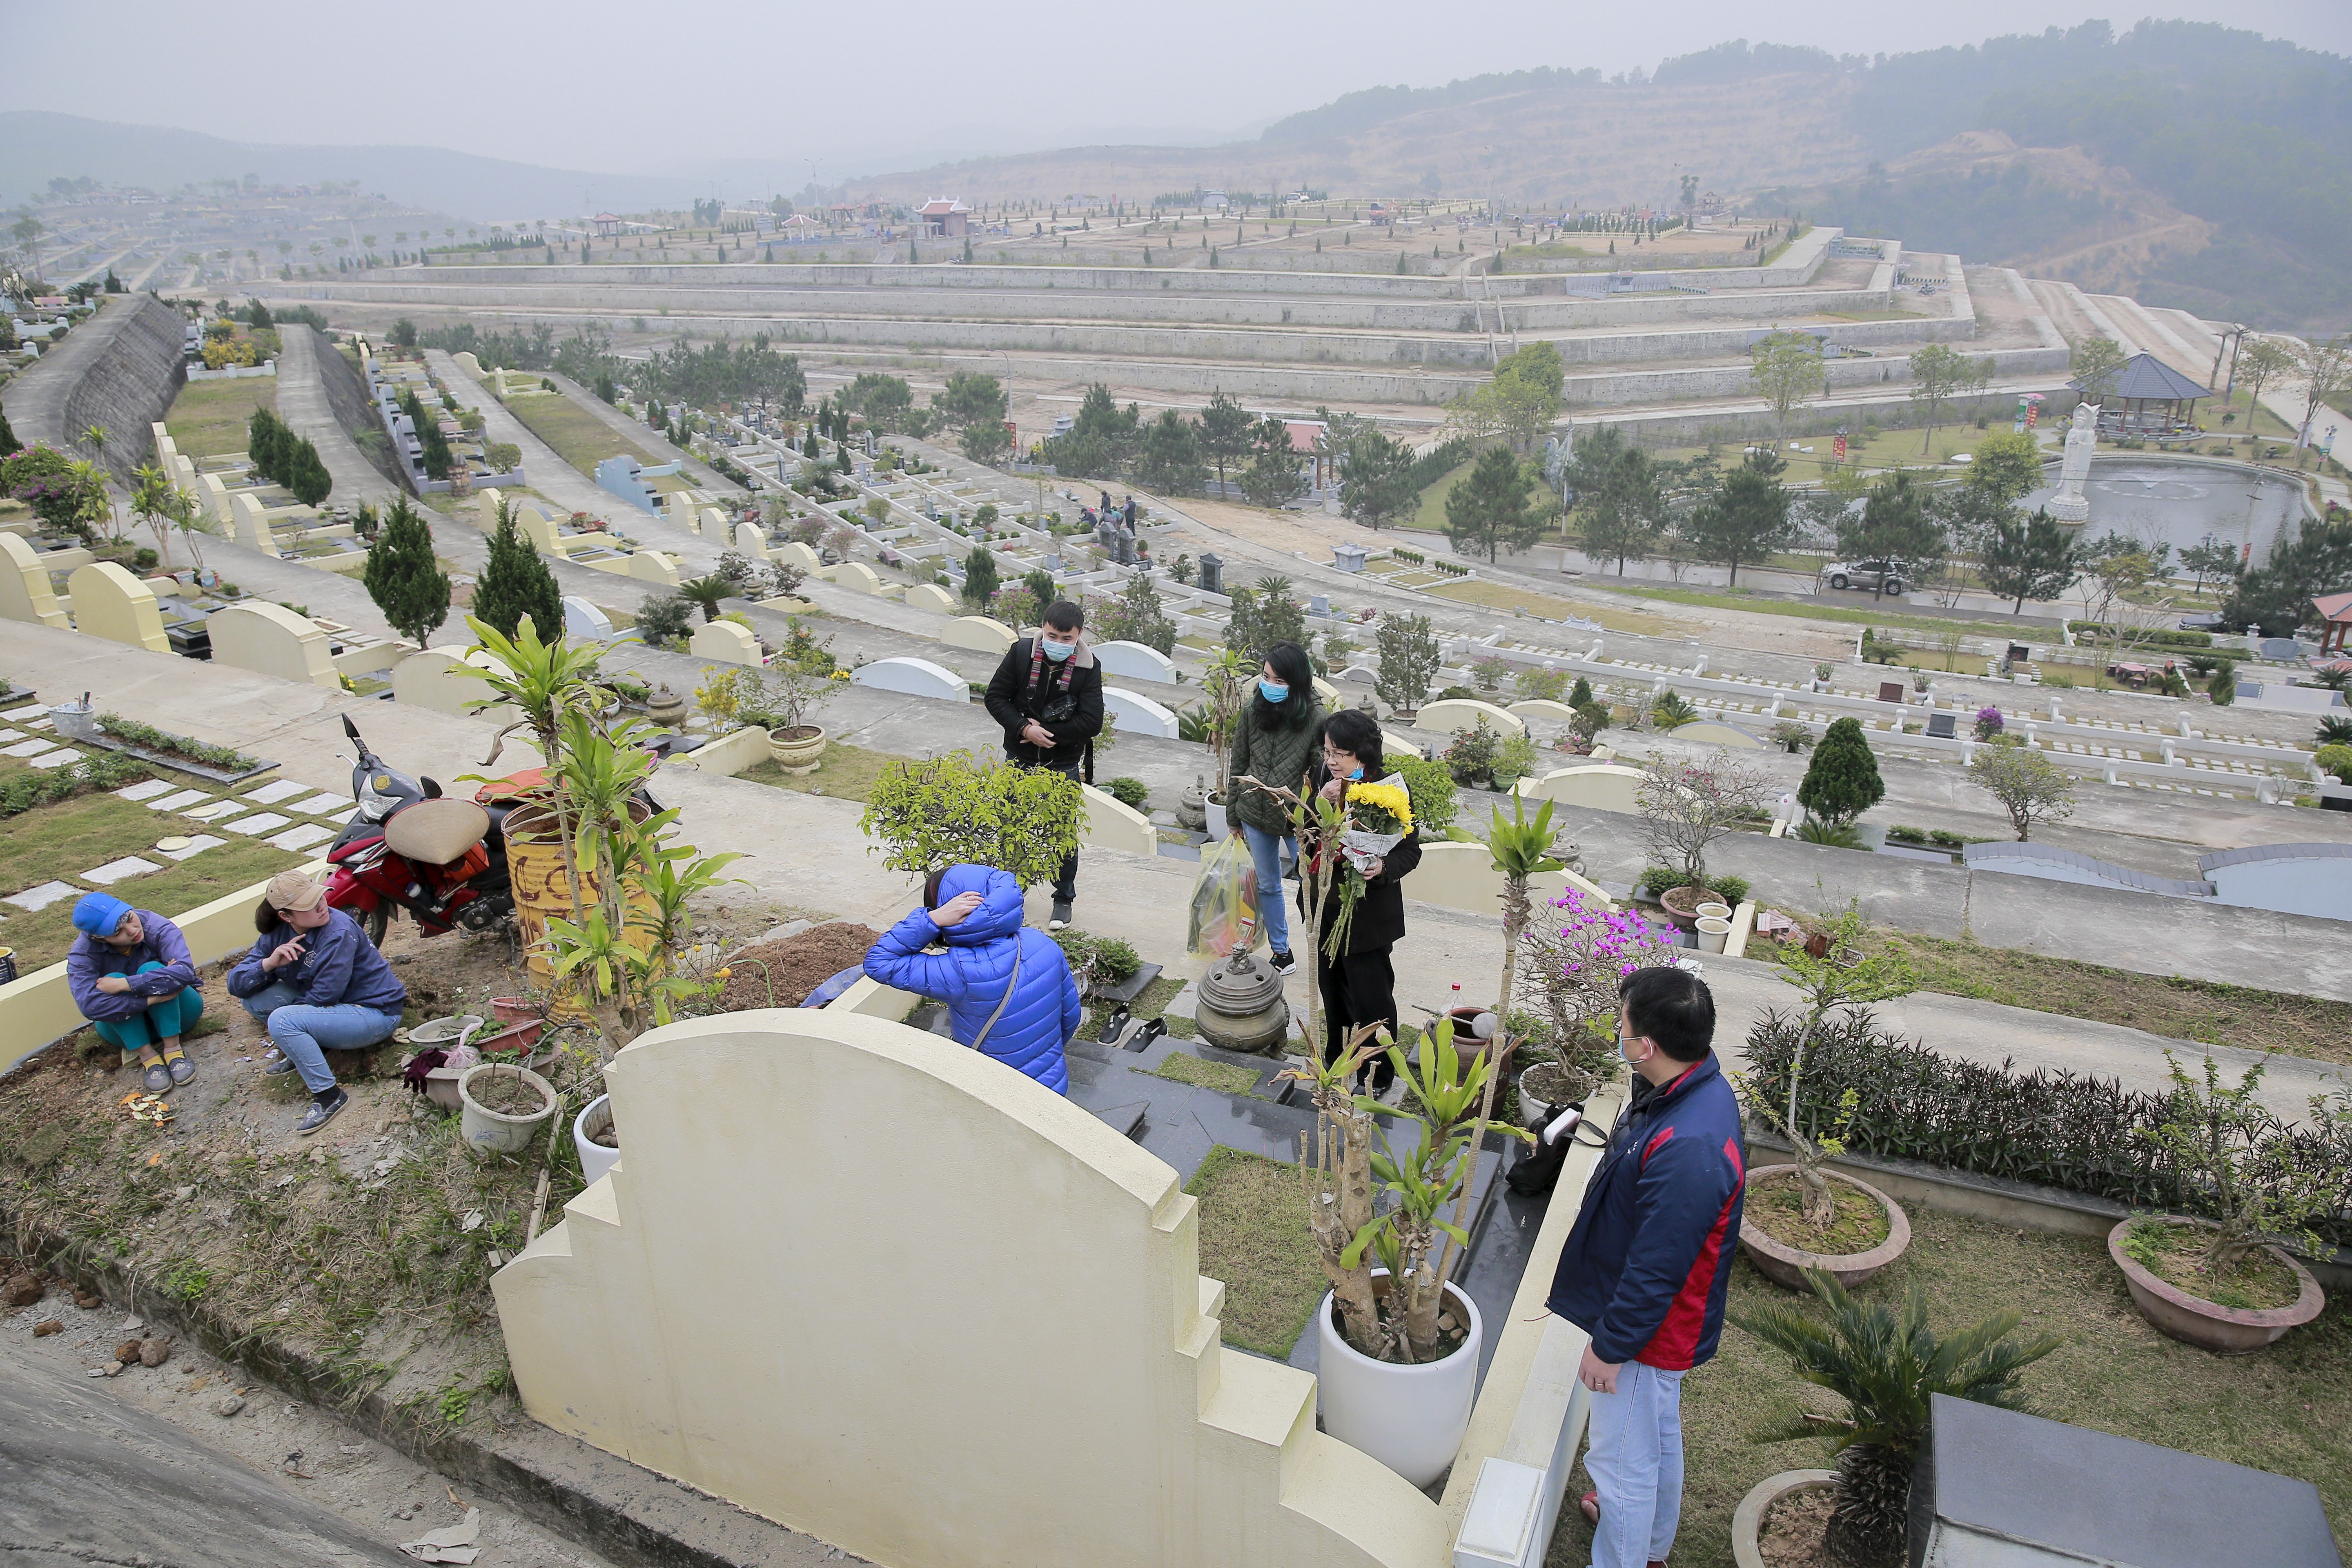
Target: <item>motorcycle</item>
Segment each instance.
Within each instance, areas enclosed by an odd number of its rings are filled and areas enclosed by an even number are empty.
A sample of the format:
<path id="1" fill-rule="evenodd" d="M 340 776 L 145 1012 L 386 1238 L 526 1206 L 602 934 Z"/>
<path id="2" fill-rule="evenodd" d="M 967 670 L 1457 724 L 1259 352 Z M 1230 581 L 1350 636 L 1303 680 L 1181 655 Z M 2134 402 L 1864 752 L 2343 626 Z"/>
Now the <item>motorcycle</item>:
<path id="1" fill-rule="evenodd" d="M 502 931 L 514 937 L 514 905 L 503 833 L 504 819 L 526 791 L 541 781 L 531 774 L 487 783 L 470 802 L 446 795 L 435 779 L 415 777 L 392 769 L 370 750 L 348 714 L 341 722 L 356 751 L 351 779 L 357 808 L 326 855 L 331 869 L 326 902 L 357 920 L 372 943 L 380 946 L 394 910 L 405 910 L 428 938 L 462 927 L 475 932 Z"/>

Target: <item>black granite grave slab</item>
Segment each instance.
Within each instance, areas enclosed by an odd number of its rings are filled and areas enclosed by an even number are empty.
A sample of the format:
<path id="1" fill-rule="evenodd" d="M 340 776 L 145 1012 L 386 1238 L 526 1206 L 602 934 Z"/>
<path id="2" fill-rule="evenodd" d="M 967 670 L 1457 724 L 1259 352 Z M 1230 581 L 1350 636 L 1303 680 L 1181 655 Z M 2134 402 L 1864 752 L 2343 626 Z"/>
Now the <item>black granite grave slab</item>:
<path id="1" fill-rule="evenodd" d="M 1914 1477 L 1911 1507 L 1912 1561 L 1938 1536 L 1947 1553 L 1975 1546 L 2006 1564 L 2096 1563 L 2120 1568 L 2215 1568 L 2225 1563 L 2280 1568 L 2342 1568 L 2318 1491 L 2311 1482 L 1937 1394 L 1931 1398 L 1931 1431 Z"/>

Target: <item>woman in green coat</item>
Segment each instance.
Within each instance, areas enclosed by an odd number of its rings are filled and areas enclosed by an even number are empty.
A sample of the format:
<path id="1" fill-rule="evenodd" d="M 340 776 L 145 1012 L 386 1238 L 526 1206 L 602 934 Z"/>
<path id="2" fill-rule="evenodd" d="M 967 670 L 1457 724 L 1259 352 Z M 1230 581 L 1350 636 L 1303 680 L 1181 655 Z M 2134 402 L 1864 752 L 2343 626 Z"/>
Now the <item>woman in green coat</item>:
<path id="1" fill-rule="evenodd" d="M 1286 904 L 1282 893 L 1281 865 L 1286 858 L 1296 863 L 1297 848 L 1287 813 L 1277 800 L 1235 783 L 1245 773 L 1270 786 L 1298 790 L 1318 755 L 1317 741 L 1323 712 L 1313 686 L 1313 670 L 1307 654 L 1296 644 L 1276 643 L 1265 654 L 1256 692 L 1245 706 L 1238 721 L 1224 786 L 1227 816 L 1233 835 L 1246 841 L 1257 873 L 1259 917 L 1272 946 L 1271 964 L 1286 975 L 1297 967 L 1289 947 Z"/>

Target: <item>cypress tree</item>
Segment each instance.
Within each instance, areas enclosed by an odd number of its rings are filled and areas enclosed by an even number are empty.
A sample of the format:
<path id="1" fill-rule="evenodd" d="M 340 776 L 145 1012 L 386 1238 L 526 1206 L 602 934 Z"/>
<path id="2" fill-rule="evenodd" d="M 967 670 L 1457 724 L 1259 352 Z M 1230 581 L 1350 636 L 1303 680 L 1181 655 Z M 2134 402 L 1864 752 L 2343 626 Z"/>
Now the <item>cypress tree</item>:
<path id="1" fill-rule="evenodd" d="M 561 593 L 549 569 L 517 525 L 514 503 L 502 501 L 485 565 L 476 585 L 471 614 L 511 639 L 523 616 L 530 615 L 543 641 L 561 637 L 564 625 Z"/>
<path id="2" fill-rule="evenodd" d="M 1000 585 L 999 574 L 992 555 L 985 546 L 975 546 L 965 562 L 965 579 L 962 588 L 962 598 L 976 609 L 984 610 Z"/>
<path id="3" fill-rule="evenodd" d="M 1580 675 L 1568 699 L 1567 705 L 1571 709 L 1580 709 L 1594 701 L 1594 694 L 1588 679 Z"/>
<path id="4" fill-rule="evenodd" d="M 22 449 L 21 444 L 15 436 L 4 412 L 0 412 L 0 457 L 6 457 Z"/>
<path id="5" fill-rule="evenodd" d="M 287 438 L 292 448 L 286 458 L 283 483 L 303 505 L 315 507 L 326 499 L 332 488 L 332 481 L 312 443 L 306 438 L 295 441 L 289 431 Z"/>
<path id="6" fill-rule="evenodd" d="M 395 500 L 386 512 L 383 528 L 370 548 L 362 581 L 371 597 L 395 630 L 424 647 L 430 633 L 446 620 L 450 601 L 450 580 L 438 567 L 428 526 L 404 496 Z"/>
<path id="7" fill-rule="evenodd" d="M 1819 742 L 1798 793 L 1798 800 L 1812 816 L 1832 826 L 1843 826 L 1853 822 L 1884 797 L 1885 788 L 1874 755 L 1858 720 L 1848 716 L 1832 721 Z"/>

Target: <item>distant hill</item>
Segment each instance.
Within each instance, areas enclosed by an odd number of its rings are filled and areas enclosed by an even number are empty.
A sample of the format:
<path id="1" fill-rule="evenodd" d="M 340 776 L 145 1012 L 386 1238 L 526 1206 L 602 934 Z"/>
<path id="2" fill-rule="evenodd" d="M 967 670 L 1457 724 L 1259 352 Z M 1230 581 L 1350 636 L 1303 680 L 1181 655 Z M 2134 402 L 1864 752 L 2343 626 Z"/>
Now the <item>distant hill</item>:
<path id="1" fill-rule="evenodd" d="M 293 146 L 243 143 L 169 128 L 118 124 L 57 113 L 0 110 L 0 199 L 14 200 L 45 189 L 51 179 L 89 176 L 104 184 L 171 191 L 184 184 L 253 175 L 266 184 L 312 184 L 356 179 L 362 189 L 394 201 L 486 220 L 683 206 L 707 193 L 707 182 L 683 177 L 635 177 L 545 168 L 435 148 L 387 146 Z"/>
<path id="2" fill-rule="evenodd" d="M 1322 188 L 1351 195 L 1439 195 L 1490 199 L 1509 210 L 1672 205 L 1682 171 L 1757 212 L 1797 212 L 1984 262 L 2021 265 L 2107 289 L 2264 325 L 2338 331 L 2352 320 L 2352 61 L 2217 25 L 2146 21 L 2122 36 L 2098 22 L 1970 46 L 1873 58 L 1739 40 L 1666 61 L 1651 77 L 1550 68 L 1470 78 L 1435 88 L 1370 88 L 1275 122 L 1255 139 L 1210 147 L 1091 147 L 970 161 L 847 183 L 858 200 L 952 193 L 972 201 L 1117 195 L 1135 202 L 1203 186 L 1231 190 Z"/>

